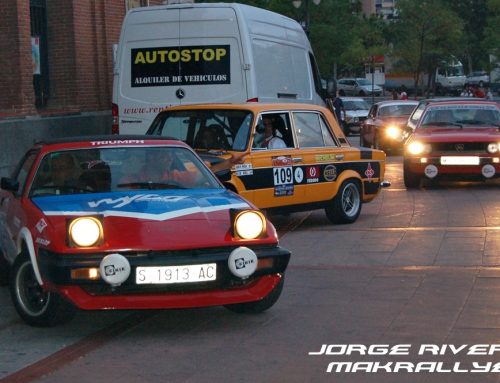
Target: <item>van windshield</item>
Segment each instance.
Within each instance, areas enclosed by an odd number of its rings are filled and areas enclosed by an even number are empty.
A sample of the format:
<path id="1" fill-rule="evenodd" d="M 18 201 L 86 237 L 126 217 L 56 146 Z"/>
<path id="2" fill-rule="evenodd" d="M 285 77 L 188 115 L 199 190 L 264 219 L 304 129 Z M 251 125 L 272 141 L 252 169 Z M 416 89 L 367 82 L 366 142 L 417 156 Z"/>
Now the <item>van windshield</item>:
<path id="1" fill-rule="evenodd" d="M 148 134 L 175 138 L 185 142 L 193 148 L 197 150 L 222 150 L 243 151 L 247 148 L 250 134 L 250 129 L 252 125 L 253 115 L 250 111 L 213 109 L 211 110 L 195 110 L 167 111 L 159 114 L 153 122 L 147 133 Z"/>

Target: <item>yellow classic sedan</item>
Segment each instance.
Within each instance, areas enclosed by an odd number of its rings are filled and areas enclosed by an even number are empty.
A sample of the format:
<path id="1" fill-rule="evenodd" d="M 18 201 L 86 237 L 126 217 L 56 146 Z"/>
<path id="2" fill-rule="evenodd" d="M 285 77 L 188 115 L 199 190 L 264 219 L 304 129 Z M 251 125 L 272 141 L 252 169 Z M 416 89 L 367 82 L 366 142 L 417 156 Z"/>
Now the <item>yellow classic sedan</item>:
<path id="1" fill-rule="evenodd" d="M 203 159 L 213 165 L 232 157 L 248 153 L 239 164 L 234 164 L 230 170 L 216 174 L 226 187 L 242 196 L 260 208 L 278 211 L 294 211 L 324 208 L 327 216 L 332 223 L 352 223 L 358 218 L 363 203 L 373 200 L 378 194 L 382 186 L 389 186 L 384 180 L 386 155 L 383 151 L 366 148 L 357 148 L 350 145 L 329 109 L 320 106 L 304 104 L 274 104 L 246 103 L 242 104 L 205 104 L 168 107 L 155 118 L 147 134 L 165 136 L 183 141 L 192 146 Z"/>

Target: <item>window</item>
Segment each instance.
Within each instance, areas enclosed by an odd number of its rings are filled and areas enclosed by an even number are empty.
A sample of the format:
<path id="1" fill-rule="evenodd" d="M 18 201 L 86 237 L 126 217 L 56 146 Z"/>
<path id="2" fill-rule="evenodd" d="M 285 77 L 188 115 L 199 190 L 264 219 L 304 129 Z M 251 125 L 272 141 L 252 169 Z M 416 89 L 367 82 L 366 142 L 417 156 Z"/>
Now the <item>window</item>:
<path id="1" fill-rule="evenodd" d="M 294 112 L 293 117 L 297 136 L 300 147 L 325 147 L 323 132 L 319 115 L 317 113 L 309 112 Z"/>
<path id="2" fill-rule="evenodd" d="M 39 151 L 32 151 L 27 154 L 20 162 L 17 169 L 14 173 L 14 178 L 19 182 L 18 195 L 22 193 L 28 176 L 34 162 Z"/>

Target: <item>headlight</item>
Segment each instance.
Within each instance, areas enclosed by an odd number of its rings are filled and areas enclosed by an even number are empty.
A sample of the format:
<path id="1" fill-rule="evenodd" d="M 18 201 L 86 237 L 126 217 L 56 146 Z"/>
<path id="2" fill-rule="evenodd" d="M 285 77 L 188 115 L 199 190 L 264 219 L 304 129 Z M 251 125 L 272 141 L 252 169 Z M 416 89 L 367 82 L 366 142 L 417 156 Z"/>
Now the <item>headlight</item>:
<path id="1" fill-rule="evenodd" d="M 410 154 L 415 155 L 426 154 L 431 152 L 431 146 L 428 144 L 424 144 L 420 142 L 416 141 L 413 141 L 415 142 L 411 142 L 407 147 L 407 150 Z"/>
<path id="2" fill-rule="evenodd" d="M 103 231 L 101 223 L 97 218 L 91 217 L 83 217 L 75 219 L 70 223 L 68 231 L 69 237 L 74 244 L 81 247 L 89 247 L 94 245 L 101 239 L 103 235 Z"/>
<path id="3" fill-rule="evenodd" d="M 386 130 L 386 134 L 389 138 L 394 139 L 401 139 L 402 133 L 401 135 L 401 131 L 398 127 L 394 126 L 389 126 Z"/>
<path id="4" fill-rule="evenodd" d="M 253 239 L 257 238 L 263 234 L 266 230 L 266 221 L 264 216 L 260 212 L 252 210 L 253 211 L 244 211 L 237 214 L 234 220 L 234 228 L 235 234 L 239 237 L 243 239 Z"/>
<path id="5" fill-rule="evenodd" d="M 489 143 L 487 147 L 487 151 L 492 154 L 494 154 L 498 152 L 499 150 L 500 144 L 498 143 Z"/>

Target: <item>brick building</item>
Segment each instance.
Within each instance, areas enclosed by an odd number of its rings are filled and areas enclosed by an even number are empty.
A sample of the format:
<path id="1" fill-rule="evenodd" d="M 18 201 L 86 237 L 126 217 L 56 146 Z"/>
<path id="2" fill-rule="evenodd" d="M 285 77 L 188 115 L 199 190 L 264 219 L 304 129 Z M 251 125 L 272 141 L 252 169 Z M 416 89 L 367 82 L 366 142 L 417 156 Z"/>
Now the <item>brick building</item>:
<path id="1" fill-rule="evenodd" d="M 113 45 L 118 42 L 121 25 L 128 7 L 163 4 L 163 0 L 0 0 L 0 7 L 0 105 L 0 176 L 10 172 L 22 153 L 35 141 L 52 137 L 108 133 L 111 127 L 111 98 L 113 75 Z"/>

